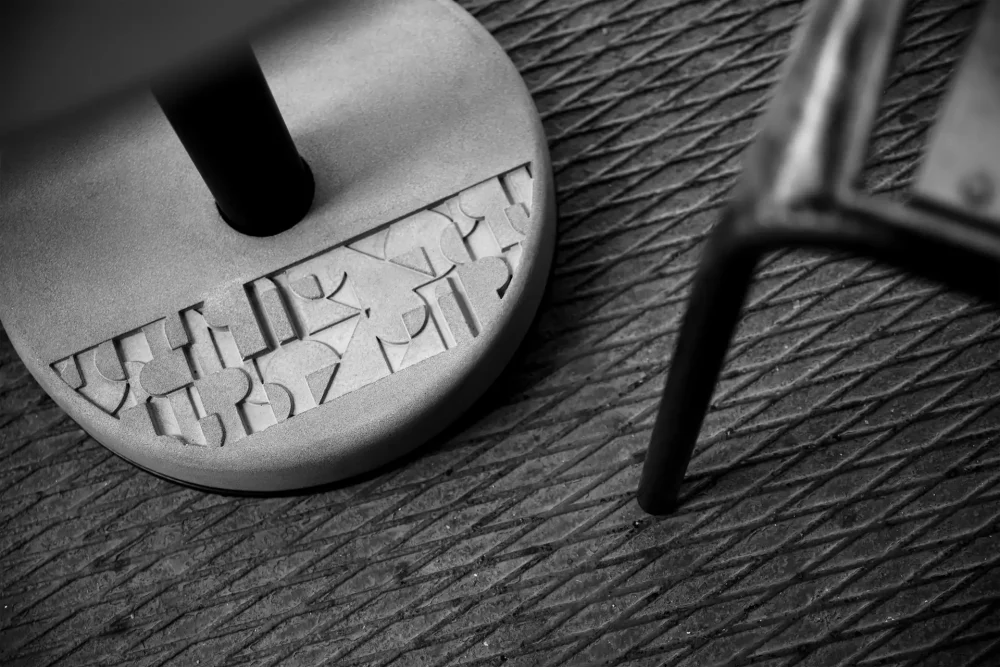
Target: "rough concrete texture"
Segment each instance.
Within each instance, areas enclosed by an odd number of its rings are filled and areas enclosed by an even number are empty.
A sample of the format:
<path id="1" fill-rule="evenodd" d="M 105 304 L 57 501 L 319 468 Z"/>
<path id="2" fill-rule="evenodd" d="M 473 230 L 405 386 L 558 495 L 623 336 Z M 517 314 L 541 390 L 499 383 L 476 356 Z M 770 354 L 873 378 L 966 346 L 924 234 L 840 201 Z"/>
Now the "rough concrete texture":
<path id="1" fill-rule="evenodd" d="M 500 382 L 464 422 L 405 462 L 351 484 L 309 496 L 251 499 L 205 494 L 160 481 L 116 459 L 88 438 L 41 393 L 2 338 L 0 356 L 0 660 L 11 665 L 505 665 L 753 665 L 761 667 L 856 665 L 994 665 L 1000 663 L 1000 448 L 994 444 L 1000 425 L 1000 321 L 995 310 L 867 262 L 794 252 L 765 262 L 692 467 L 681 512 L 660 521 L 642 515 L 632 495 L 699 246 L 737 172 L 738 158 L 774 78 L 799 10 L 798 2 L 734 0 L 467 0 L 464 4 L 498 36 L 530 83 L 551 138 L 561 212 L 555 273 L 536 328 Z M 975 15 L 972 4 L 916 1 L 880 122 L 867 185 L 896 194 L 905 188 L 946 79 Z"/>

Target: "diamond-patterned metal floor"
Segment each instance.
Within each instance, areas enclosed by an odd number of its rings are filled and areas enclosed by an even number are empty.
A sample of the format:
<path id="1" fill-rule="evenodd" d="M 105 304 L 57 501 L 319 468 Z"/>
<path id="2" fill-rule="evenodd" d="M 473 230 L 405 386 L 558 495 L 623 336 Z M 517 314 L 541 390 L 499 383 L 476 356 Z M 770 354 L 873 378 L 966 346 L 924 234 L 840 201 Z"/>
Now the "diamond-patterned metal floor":
<path id="1" fill-rule="evenodd" d="M 785 0 L 464 0 L 509 50 L 535 94 L 551 139 L 561 210 L 557 263 L 543 312 L 522 353 L 492 393 L 450 434 L 389 471 L 322 494 L 272 499 L 227 498 L 173 486 L 128 466 L 89 439 L 45 397 L 0 336 L 0 661 L 13 665 L 517 665 L 750 665 L 1000 665 L 1000 385 L 998 312 L 865 262 L 798 253 L 776 255 L 763 266 L 686 486 L 687 503 L 675 517 L 657 520 L 642 515 L 633 498 L 643 451 L 701 242 L 738 170 L 738 159 L 774 78 L 801 6 Z M 915 1 L 876 137 L 867 185 L 890 196 L 908 183 L 929 122 L 975 15 L 975 3 Z"/>

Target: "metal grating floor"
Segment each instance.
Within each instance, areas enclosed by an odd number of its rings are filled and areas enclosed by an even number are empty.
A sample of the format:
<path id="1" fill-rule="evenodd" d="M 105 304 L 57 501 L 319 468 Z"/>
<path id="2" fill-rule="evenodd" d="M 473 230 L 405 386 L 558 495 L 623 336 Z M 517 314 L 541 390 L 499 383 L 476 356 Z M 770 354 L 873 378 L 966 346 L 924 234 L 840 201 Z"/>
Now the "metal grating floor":
<path id="1" fill-rule="evenodd" d="M 522 352 L 490 395 L 451 433 L 390 470 L 321 494 L 261 500 L 211 495 L 162 482 L 116 459 L 85 435 L 45 397 L 0 335 L 0 662 L 12 665 L 310 665 L 477 666 L 636 665 L 875 666 L 1000 664 L 1000 321 L 996 311 L 866 262 L 799 253 L 776 254 L 764 266 L 703 434 L 680 513 L 660 521 L 642 515 L 632 496 L 698 249 L 738 171 L 738 158 L 774 80 L 800 6 L 784 0 L 464 0 L 510 52 L 535 94 L 551 140 L 562 212 L 556 266 L 542 313 Z M 975 16 L 975 2 L 915 2 L 879 124 L 867 180 L 870 189 L 892 193 L 906 186 L 944 84 Z"/>

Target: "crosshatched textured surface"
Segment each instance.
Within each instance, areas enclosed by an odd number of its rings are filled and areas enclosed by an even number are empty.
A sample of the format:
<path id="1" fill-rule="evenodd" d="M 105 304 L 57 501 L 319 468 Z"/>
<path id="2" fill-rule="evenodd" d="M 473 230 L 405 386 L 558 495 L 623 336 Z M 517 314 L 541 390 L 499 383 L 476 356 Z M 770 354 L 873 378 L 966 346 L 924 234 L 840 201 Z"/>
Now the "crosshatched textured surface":
<path id="1" fill-rule="evenodd" d="M 253 499 L 209 495 L 160 481 L 121 462 L 90 440 L 40 392 L 3 338 L 0 348 L 0 660 L 12 664 L 487 665 L 993 665 L 1000 659 L 1000 445 L 1000 377 L 998 312 L 868 262 L 794 252 L 777 254 L 764 264 L 696 453 L 681 510 L 666 520 L 645 518 L 633 500 L 639 467 L 699 247 L 738 171 L 738 159 L 774 79 L 801 4 L 779 0 L 468 0 L 463 3 L 495 33 L 527 78 L 550 135 L 561 211 L 555 273 L 537 326 L 499 384 L 462 423 L 403 463 L 351 484 L 308 496 Z M 950 70 L 975 17 L 975 2 L 915 1 L 883 109 L 866 178 L 868 189 L 894 196 L 906 187 Z"/>

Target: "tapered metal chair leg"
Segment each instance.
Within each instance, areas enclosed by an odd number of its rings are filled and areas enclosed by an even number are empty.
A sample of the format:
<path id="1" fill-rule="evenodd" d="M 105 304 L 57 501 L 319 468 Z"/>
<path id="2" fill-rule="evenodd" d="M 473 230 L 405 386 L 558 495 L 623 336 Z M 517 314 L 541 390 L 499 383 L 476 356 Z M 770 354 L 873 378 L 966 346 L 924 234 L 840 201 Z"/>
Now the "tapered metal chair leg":
<path id="1" fill-rule="evenodd" d="M 882 254 L 912 262 L 914 236 L 933 238 L 938 245 L 935 258 L 919 264 L 926 275 L 928 265 L 946 266 L 942 259 L 946 236 L 965 248 L 986 246 L 961 240 L 951 227 L 947 235 L 929 232 L 927 222 L 896 214 L 894 223 L 886 224 L 885 215 L 869 215 L 869 224 L 859 224 L 857 217 L 864 211 L 836 212 L 846 193 L 853 191 L 868 153 L 867 147 L 900 19 L 907 0 L 816 0 L 799 28 L 792 53 L 755 139 L 744 158 L 744 169 L 731 207 L 710 238 L 698 270 L 691 299 L 678 340 L 646 459 L 638 494 L 639 505 L 651 514 L 666 514 L 676 507 L 680 488 L 760 254 L 773 247 L 835 247 Z M 919 233 L 901 235 L 906 227 Z M 968 261 L 960 273 L 970 272 Z"/>
<path id="2" fill-rule="evenodd" d="M 648 513 L 658 515 L 671 513 L 676 507 L 680 488 L 732 337 L 734 333 L 760 252 L 742 242 L 734 230 L 734 220 L 729 212 L 710 237 L 696 273 L 695 281 L 674 354 L 643 469 L 638 495 L 639 505 Z"/>

